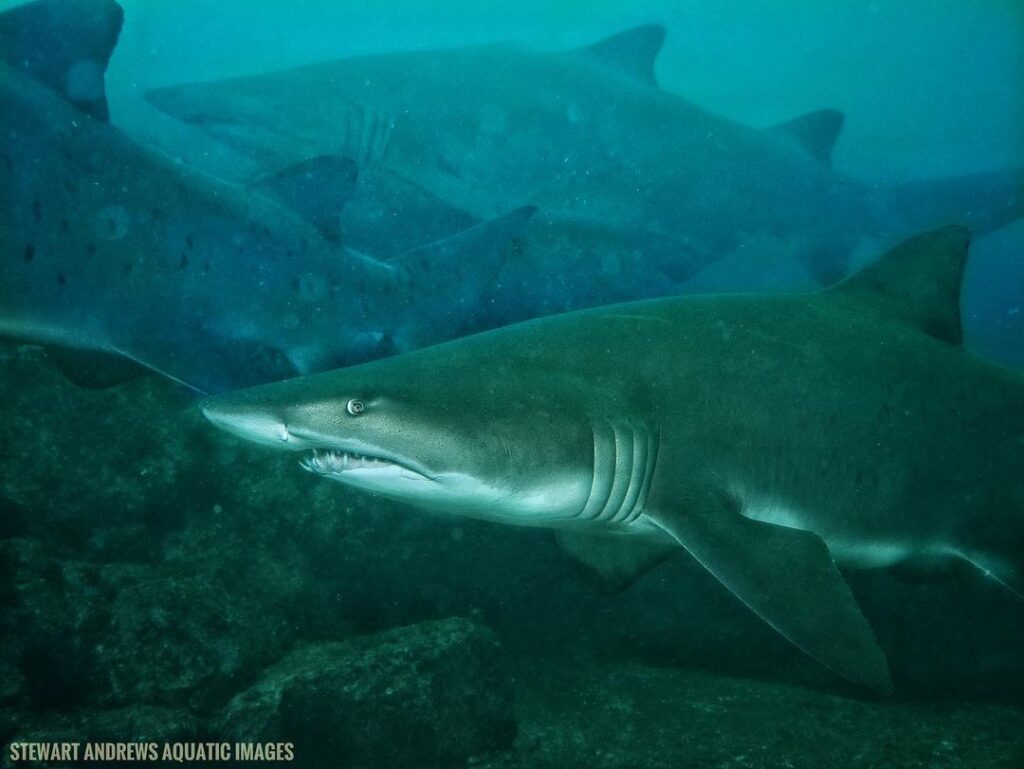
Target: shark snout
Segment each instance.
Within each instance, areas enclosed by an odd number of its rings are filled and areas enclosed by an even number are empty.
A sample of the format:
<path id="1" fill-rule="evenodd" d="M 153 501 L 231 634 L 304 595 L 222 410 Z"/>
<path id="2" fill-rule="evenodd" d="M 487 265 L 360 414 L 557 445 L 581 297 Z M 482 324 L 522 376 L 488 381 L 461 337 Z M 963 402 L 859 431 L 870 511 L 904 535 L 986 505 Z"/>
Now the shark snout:
<path id="1" fill-rule="evenodd" d="M 200 407 L 204 417 L 215 426 L 240 438 L 257 443 L 285 449 L 292 448 L 289 443 L 293 438 L 284 419 L 268 410 L 254 407 L 248 404 L 234 402 L 229 398 L 211 398 L 202 403 Z M 294 449 L 300 449 L 305 447 L 295 445 Z"/>

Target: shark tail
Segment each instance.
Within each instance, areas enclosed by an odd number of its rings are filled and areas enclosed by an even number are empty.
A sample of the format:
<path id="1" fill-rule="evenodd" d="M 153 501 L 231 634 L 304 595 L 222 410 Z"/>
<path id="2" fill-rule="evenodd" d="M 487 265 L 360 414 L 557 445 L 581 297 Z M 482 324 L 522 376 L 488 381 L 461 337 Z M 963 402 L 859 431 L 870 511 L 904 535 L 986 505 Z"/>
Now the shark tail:
<path id="1" fill-rule="evenodd" d="M 980 236 L 1005 226 L 1024 216 L 1024 167 L 911 182 L 889 189 L 890 210 L 895 212 L 905 231 L 920 231 L 951 223 L 966 225 L 975 236 Z"/>
<path id="2" fill-rule="evenodd" d="M 108 63 L 119 37 L 123 21 L 123 10 L 115 0 L 36 0 L 0 13 L 0 57 L 10 65 L 19 69 L 56 92 L 79 109 L 102 121 L 107 121 L 109 117 L 104 78 Z"/>

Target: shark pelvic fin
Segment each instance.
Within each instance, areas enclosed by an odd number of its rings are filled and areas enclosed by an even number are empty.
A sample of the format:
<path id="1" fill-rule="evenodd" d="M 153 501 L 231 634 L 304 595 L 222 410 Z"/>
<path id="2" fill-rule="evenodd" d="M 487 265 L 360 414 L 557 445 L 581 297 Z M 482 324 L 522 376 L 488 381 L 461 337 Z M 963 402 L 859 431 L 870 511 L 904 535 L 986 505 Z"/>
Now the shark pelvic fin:
<path id="1" fill-rule="evenodd" d="M 645 513 L 649 519 L 673 537 L 732 593 L 791 642 L 818 661 L 849 680 L 886 695 L 892 690 L 887 660 L 843 577 L 838 571 L 824 542 L 811 532 L 754 521 L 744 517 L 730 499 L 710 497 L 683 511 Z"/>
<path id="2" fill-rule="evenodd" d="M 960 309 L 961 284 L 968 254 L 969 234 L 965 227 L 950 226 L 914 236 L 904 241 L 886 253 L 877 261 L 829 291 L 828 295 L 847 297 L 915 327 L 935 338 L 953 344 L 961 344 L 963 339 Z"/>
<path id="3" fill-rule="evenodd" d="M 628 587 L 639 578 L 678 551 L 678 543 L 669 539 L 655 541 L 617 533 L 581 533 L 570 530 L 560 530 L 555 533 L 558 543 L 573 562 L 579 565 L 585 577 L 603 593 L 615 593 Z"/>
<path id="4" fill-rule="evenodd" d="M 356 192 L 358 173 L 355 162 L 345 157 L 326 155 L 311 158 L 262 178 L 253 183 L 254 188 L 264 190 L 301 215 L 320 230 L 325 239 L 336 241 L 341 239 L 340 216 L 343 208 Z"/>
<path id="5" fill-rule="evenodd" d="M 832 153 L 846 118 L 842 112 L 832 109 L 825 109 L 808 113 L 766 129 L 770 133 L 793 141 L 815 159 L 826 166 L 831 166 Z"/>
<path id="6" fill-rule="evenodd" d="M 121 6 L 113 0 L 37 0 L 0 13 L 0 54 L 7 63 L 26 72 L 29 76 L 51 88 L 76 107 L 103 121 L 110 119 L 105 91 L 104 74 L 122 28 L 123 14 Z"/>
<path id="7" fill-rule="evenodd" d="M 627 29 L 579 50 L 597 59 L 606 65 L 629 75 L 646 84 L 657 86 L 654 70 L 655 61 L 664 42 L 666 31 L 661 24 L 648 24 Z"/>

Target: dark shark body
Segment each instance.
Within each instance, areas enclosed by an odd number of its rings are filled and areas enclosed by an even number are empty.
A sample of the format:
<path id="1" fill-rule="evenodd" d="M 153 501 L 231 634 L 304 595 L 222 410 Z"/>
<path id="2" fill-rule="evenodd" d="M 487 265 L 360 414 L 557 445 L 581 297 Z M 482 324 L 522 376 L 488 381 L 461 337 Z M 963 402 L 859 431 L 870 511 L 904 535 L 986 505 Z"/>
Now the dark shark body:
<path id="1" fill-rule="evenodd" d="M 636 286 L 640 294 L 660 291 L 656 271 L 678 284 L 715 261 L 731 255 L 757 261 L 765 250 L 785 252 L 805 266 L 821 284 L 842 278 L 852 256 L 873 256 L 902 237 L 930 227 L 960 222 L 978 236 L 1024 214 L 1024 173 L 1020 169 L 890 188 L 870 188 L 831 169 L 830 156 L 844 119 L 840 113 L 826 109 L 762 131 L 721 118 L 653 85 L 653 65 L 665 32 L 659 26 L 634 28 L 587 48 L 553 54 L 510 45 L 356 57 L 271 74 L 154 90 L 147 97 L 161 110 L 196 125 L 273 170 L 310 154 L 341 153 L 363 164 L 380 164 L 474 216 L 490 216 L 511 203 L 537 205 L 549 226 L 573 231 L 585 243 L 604 238 L 620 245 L 614 256 L 640 254 L 621 268 L 649 276 Z M 572 249 L 551 249 L 562 237 L 540 237 L 530 245 L 542 253 L 530 266 L 547 270 L 540 287 L 572 273 Z M 511 308 L 525 301 L 520 294 L 502 297 Z M 607 280 L 610 298 L 622 299 L 612 284 L 617 277 Z M 520 286 L 514 271 L 504 283 Z M 518 317 L 531 315 L 529 307 L 519 307 Z M 563 283 L 572 297 L 572 279 Z M 576 296 L 577 308 L 589 300 Z"/>
<path id="2" fill-rule="evenodd" d="M 3 337 L 123 357 L 203 391 L 216 391 L 355 362 L 441 340 L 459 333 L 503 260 L 506 248 L 532 212 L 523 210 L 396 256 L 386 263 L 348 249 L 330 229 L 355 182 L 352 162 L 331 156 L 309 159 L 249 187 L 221 182 L 140 145 L 104 121 L 106 100 L 97 96 L 90 115 L 68 102 L 58 64 L 50 65 L 43 80 L 32 78 L 38 68 L 0 65 L 0 123 L 4 168 L 0 189 L 4 202 L 0 218 L 0 333 Z M 110 19 L 119 27 L 120 9 L 112 2 L 43 1 L 0 15 L 0 31 L 27 28 L 17 39 L 48 30 L 54 16 Z M 79 43 L 73 32 L 92 35 L 95 25 L 67 23 L 68 37 L 49 54 L 73 69 Z M 103 27 L 103 44 L 112 47 L 118 35 Z"/>
<path id="3" fill-rule="evenodd" d="M 886 660 L 836 567 L 925 569 L 970 563 L 1020 595 L 1024 586 L 1024 378 L 975 358 L 960 345 L 958 296 L 967 243 L 965 230 L 948 228 L 909 240 L 864 272 L 826 293 L 801 296 L 705 296 L 632 303 L 524 323 L 379 362 L 220 396 L 207 402 L 203 412 L 217 425 L 247 439 L 286 450 L 311 451 L 303 465 L 322 476 L 427 508 L 510 523 L 555 528 L 572 553 L 613 580 L 626 583 L 680 545 L 754 611 L 806 652 L 851 680 L 884 692 L 890 688 Z"/>

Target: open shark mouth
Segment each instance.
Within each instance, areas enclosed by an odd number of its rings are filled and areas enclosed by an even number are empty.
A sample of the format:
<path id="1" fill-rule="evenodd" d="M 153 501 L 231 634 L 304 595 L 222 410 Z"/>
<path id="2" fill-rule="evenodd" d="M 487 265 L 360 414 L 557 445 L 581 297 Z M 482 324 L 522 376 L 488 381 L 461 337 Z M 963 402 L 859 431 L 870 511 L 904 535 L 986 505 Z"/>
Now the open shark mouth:
<path id="1" fill-rule="evenodd" d="M 299 461 L 301 467 L 317 475 L 339 477 L 347 473 L 354 473 L 358 474 L 375 473 L 429 480 L 427 476 L 422 473 L 394 460 L 386 458 L 337 449 L 314 449 L 310 455 Z"/>

